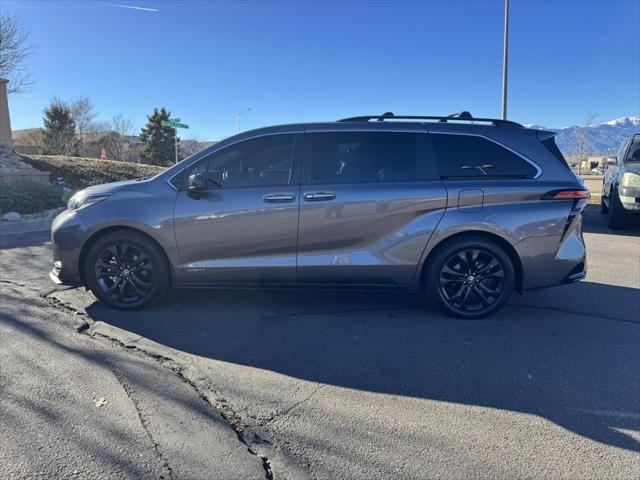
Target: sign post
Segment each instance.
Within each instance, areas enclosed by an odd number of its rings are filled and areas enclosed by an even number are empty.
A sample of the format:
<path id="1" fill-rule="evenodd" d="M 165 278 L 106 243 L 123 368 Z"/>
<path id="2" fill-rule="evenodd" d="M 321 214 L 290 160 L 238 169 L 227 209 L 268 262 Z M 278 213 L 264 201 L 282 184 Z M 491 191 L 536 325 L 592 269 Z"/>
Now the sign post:
<path id="1" fill-rule="evenodd" d="M 161 120 L 161 126 L 174 128 L 175 133 L 174 137 L 175 157 L 175 162 L 177 165 L 178 161 L 177 137 L 177 128 L 189 129 L 189 124 L 180 123 L 180 118 L 175 119 L 167 120 Z"/>

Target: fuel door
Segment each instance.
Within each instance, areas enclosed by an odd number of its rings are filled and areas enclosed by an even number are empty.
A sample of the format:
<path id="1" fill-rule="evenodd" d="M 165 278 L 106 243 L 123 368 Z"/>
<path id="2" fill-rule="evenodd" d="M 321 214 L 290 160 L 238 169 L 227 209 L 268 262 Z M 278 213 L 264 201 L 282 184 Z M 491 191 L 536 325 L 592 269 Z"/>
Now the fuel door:
<path id="1" fill-rule="evenodd" d="M 483 208 L 484 196 L 483 190 L 479 189 L 463 189 L 459 191 L 457 208 L 460 212 L 469 213 L 474 213 L 481 212 Z"/>

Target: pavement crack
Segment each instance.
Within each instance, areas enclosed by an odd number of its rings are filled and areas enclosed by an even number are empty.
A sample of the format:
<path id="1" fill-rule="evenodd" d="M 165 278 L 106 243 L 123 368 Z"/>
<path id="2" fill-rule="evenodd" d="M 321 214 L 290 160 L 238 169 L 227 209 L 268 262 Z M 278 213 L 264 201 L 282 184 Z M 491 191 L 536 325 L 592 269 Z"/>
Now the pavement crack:
<path id="1" fill-rule="evenodd" d="M 122 373 L 118 370 L 110 363 L 106 362 L 108 365 L 110 370 L 120 385 L 131 402 L 136 412 L 139 422 L 147 437 L 153 446 L 156 455 L 162 463 L 163 467 L 167 473 L 169 479 L 173 479 L 173 470 L 169 464 L 168 460 L 164 456 L 160 448 L 160 444 L 153 437 L 149 429 L 148 425 L 137 401 L 135 389 L 127 383 Z"/>
<path id="2" fill-rule="evenodd" d="M 640 321 L 631 320 L 626 318 L 614 317 L 586 312 L 576 311 L 561 308 L 557 307 L 552 307 L 535 305 L 517 304 L 509 304 L 509 306 L 514 307 L 526 308 L 544 310 L 556 312 L 569 314 L 582 315 L 594 318 L 621 322 L 635 324 L 640 324 Z"/>
<path id="3" fill-rule="evenodd" d="M 284 410 L 280 412 L 278 412 L 266 421 L 265 424 L 266 425 L 274 421 L 279 418 L 287 415 L 294 410 L 308 402 L 317 392 L 326 386 L 326 384 L 320 384 L 310 393 L 304 398 L 300 400 Z"/>
<path id="4" fill-rule="evenodd" d="M 82 316 L 83 320 L 81 324 L 75 327 L 76 332 L 94 338 L 98 337 L 107 340 L 117 348 L 121 348 L 130 352 L 134 352 L 157 361 L 160 365 L 172 371 L 183 381 L 190 385 L 200 398 L 216 411 L 234 431 L 238 440 L 246 446 L 249 453 L 260 458 L 265 474 L 266 480 L 272 480 L 276 478 L 272 467 L 272 463 L 265 449 L 272 444 L 244 424 L 241 417 L 224 399 L 212 398 L 205 392 L 185 373 L 185 369 L 174 359 L 161 354 L 149 351 L 136 343 L 145 337 L 141 336 L 126 344 L 119 339 L 91 328 L 95 323 L 88 315 L 62 302 L 51 296 L 45 296 L 53 308 L 60 309 L 72 315 Z M 119 376 L 111 365 L 110 368 L 134 404 L 143 427 L 154 444 L 158 453 L 164 461 L 160 451 L 147 429 L 139 409 L 132 395 L 133 389 Z M 169 465 L 165 462 L 166 469 L 171 472 Z M 282 475 L 286 478 L 286 474 Z"/>

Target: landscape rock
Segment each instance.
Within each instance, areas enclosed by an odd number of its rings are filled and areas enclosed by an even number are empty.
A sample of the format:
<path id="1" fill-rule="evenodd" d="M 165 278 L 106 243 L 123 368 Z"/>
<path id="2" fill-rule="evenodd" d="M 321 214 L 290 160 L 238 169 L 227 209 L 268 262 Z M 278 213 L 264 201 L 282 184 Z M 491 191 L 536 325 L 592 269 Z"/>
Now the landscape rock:
<path id="1" fill-rule="evenodd" d="M 20 214 L 16 212 L 9 212 L 3 215 L 2 216 L 2 220 L 11 222 L 18 221 L 22 218 Z"/>

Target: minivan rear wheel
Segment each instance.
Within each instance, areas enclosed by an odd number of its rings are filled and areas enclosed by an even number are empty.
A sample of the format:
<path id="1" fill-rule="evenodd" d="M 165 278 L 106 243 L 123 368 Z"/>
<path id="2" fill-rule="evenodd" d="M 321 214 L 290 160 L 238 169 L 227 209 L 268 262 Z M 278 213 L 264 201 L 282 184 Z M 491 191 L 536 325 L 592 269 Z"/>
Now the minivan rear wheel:
<path id="1" fill-rule="evenodd" d="M 508 301 L 514 289 L 515 281 L 515 271 L 510 257 L 496 242 L 480 237 L 466 237 L 449 243 L 438 249 L 428 264 L 425 280 L 425 287 L 431 300 L 448 313 L 460 318 L 471 319 L 485 317 L 495 312 Z"/>
<path id="2" fill-rule="evenodd" d="M 140 233 L 129 231 L 116 231 L 99 238 L 91 247 L 86 257 L 85 266 L 85 279 L 88 287 L 97 298 L 110 307 L 122 310 L 132 310 L 150 305 L 164 296 L 169 284 L 169 269 L 164 254 L 156 244 Z"/>

